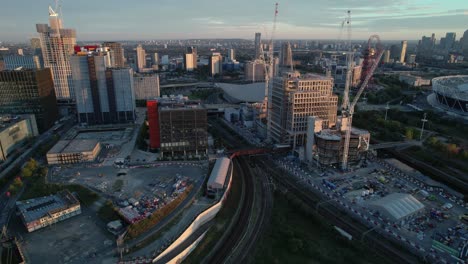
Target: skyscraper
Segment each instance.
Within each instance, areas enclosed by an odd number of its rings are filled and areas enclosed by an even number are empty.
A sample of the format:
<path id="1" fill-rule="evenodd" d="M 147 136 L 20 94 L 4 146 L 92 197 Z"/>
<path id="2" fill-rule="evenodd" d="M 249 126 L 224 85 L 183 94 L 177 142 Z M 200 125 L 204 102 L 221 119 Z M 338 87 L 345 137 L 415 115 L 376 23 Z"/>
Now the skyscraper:
<path id="1" fill-rule="evenodd" d="M 197 67 L 198 56 L 197 52 L 197 48 L 192 46 L 191 47 L 187 47 L 186 52 L 186 54 L 190 54 L 193 56 L 188 56 L 192 58 L 192 62 L 183 61 L 187 65 L 192 65 L 192 69 L 196 69 Z"/>
<path id="2" fill-rule="evenodd" d="M 137 74 L 137 75 L 133 77 L 134 81 L 134 85 L 135 97 L 136 100 L 146 100 L 153 99 L 160 96 L 160 91 L 159 76 L 156 74 Z"/>
<path id="3" fill-rule="evenodd" d="M 255 33 L 255 42 L 254 46 L 255 44 L 254 50 L 255 48 L 255 59 L 259 59 L 261 54 L 261 33 L 257 33 L 259 32 Z"/>
<path id="4" fill-rule="evenodd" d="M 58 109 L 51 72 L 51 69 L 35 69 L 4 71 L 0 71 L 0 114 L 34 114 L 40 131 L 44 131 L 53 126 L 58 117 Z"/>
<path id="5" fill-rule="evenodd" d="M 142 72 L 145 67 L 146 69 L 146 53 L 144 49 L 143 49 L 141 44 L 139 44 L 136 49 L 136 60 L 137 68 L 139 72 Z"/>
<path id="6" fill-rule="evenodd" d="M 194 66 L 193 61 L 194 54 L 190 53 L 186 53 L 184 57 L 184 62 L 185 70 L 188 71 L 192 71 L 194 70 Z"/>
<path id="7" fill-rule="evenodd" d="M 236 60 L 235 57 L 235 50 L 233 49 L 229 49 L 228 52 L 228 56 L 227 56 L 229 61 L 231 62 Z"/>
<path id="8" fill-rule="evenodd" d="M 222 72 L 222 57 L 220 53 L 216 52 L 214 52 L 210 57 L 209 63 L 210 67 L 210 72 L 211 76 L 213 76 L 217 74 L 221 74 Z"/>
<path id="9" fill-rule="evenodd" d="M 111 56 L 112 57 L 113 57 L 114 64 L 113 67 L 124 67 L 125 65 L 124 50 L 122 47 L 121 43 L 115 42 L 105 42 L 101 44 L 103 47 L 107 47 L 112 51 Z"/>
<path id="10" fill-rule="evenodd" d="M 96 52 L 79 52 L 75 55 L 71 56 L 70 60 L 72 69 L 72 76 L 75 88 L 78 117 L 80 123 L 96 124 L 119 123 L 133 121 L 135 116 L 133 116 L 134 108 L 129 100 L 134 100 L 135 98 L 133 87 L 132 70 L 127 68 L 109 68 L 109 54 L 104 51 L 99 50 Z M 124 75 L 125 73 L 129 76 L 125 78 L 116 78 L 117 75 Z"/>
<path id="11" fill-rule="evenodd" d="M 58 102 L 66 104 L 73 103 L 74 99 L 74 94 L 73 85 L 71 77 L 71 70 L 69 60 L 69 56 L 73 54 L 76 43 L 76 33 L 74 29 L 67 29 L 63 28 L 61 19 L 57 13 L 49 6 L 49 25 L 45 24 L 35 24 L 40 37 L 40 41 L 45 68 L 50 68 L 51 70 L 54 83 L 54 87 Z"/>
<path id="12" fill-rule="evenodd" d="M 291 46 L 290 42 L 286 42 L 282 43 L 280 55 L 280 66 L 285 67 L 290 67 L 292 64 L 292 53 Z"/>
<path id="13" fill-rule="evenodd" d="M 456 33 L 454 32 L 448 32 L 447 34 L 446 32 L 445 42 L 445 46 L 444 48 L 448 50 L 452 49 L 454 46 L 456 38 Z"/>
<path id="14" fill-rule="evenodd" d="M 405 59 L 407 47 L 407 41 L 405 40 L 404 39 L 401 43 L 401 49 L 400 58 L 400 62 L 403 63 L 405 62 Z"/>
<path id="15" fill-rule="evenodd" d="M 467 29 L 464 33 L 460 44 L 461 44 L 461 49 L 464 55 L 467 56 L 468 56 L 468 31 Z"/>
<path id="16" fill-rule="evenodd" d="M 25 69 L 40 69 L 41 67 L 39 56 L 35 55 L 28 55 L 24 56 L 18 55 L 9 55 L 4 57 L 5 69 L 8 70 L 13 70 L 21 67 Z"/>
<path id="17" fill-rule="evenodd" d="M 155 70 L 159 70 L 159 55 L 158 53 L 154 53 L 151 55 L 152 67 Z"/>
<path id="18" fill-rule="evenodd" d="M 383 60 L 384 63 L 389 63 L 390 61 L 390 50 L 385 50 Z"/>

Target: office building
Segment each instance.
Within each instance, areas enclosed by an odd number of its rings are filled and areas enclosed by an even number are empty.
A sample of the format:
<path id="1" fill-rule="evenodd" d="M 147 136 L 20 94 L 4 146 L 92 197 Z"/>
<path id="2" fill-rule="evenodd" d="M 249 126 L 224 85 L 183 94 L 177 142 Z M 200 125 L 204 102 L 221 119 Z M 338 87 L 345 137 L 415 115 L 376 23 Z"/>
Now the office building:
<path id="1" fill-rule="evenodd" d="M 8 114 L 12 115 L 25 114 L 34 114 L 38 125 L 39 131 L 42 132 L 53 126 L 58 117 L 58 111 L 57 102 L 54 89 L 54 84 L 52 78 L 51 69 L 22 69 L 24 70 L 0 71 L 0 114 Z"/>
<path id="2" fill-rule="evenodd" d="M 125 67 L 124 49 L 122 47 L 121 43 L 115 42 L 104 42 L 103 44 L 102 42 L 102 47 L 106 47 L 110 49 L 107 51 L 111 51 L 111 61 L 113 61 L 112 67 Z"/>
<path id="3" fill-rule="evenodd" d="M 281 67 L 289 67 L 293 65 L 292 54 L 291 46 L 290 42 L 283 42 L 281 46 L 280 58 L 280 62 L 279 62 Z"/>
<path id="4" fill-rule="evenodd" d="M 141 44 L 139 44 L 136 49 L 136 65 L 138 72 L 143 72 L 143 69 L 146 68 L 146 53 Z"/>
<path id="5" fill-rule="evenodd" d="M 409 64 L 415 64 L 416 62 L 416 55 L 414 54 L 409 54 L 406 59 L 406 63 Z"/>
<path id="6" fill-rule="evenodd" d="M 255 38 L 254 45 L 255 55 L 254 59 L 260 59 L 261 51 L 262 53 L 261 44 L 261 33 L 257 33 L 259 32 L 255 33 Z"/>
<path id="7" fill-rule="evenodd" d="M 129 68 L 109 68 L 109 54 L 104 51 L 98 51 L 94 52 L 80 52 L 70 57 L 72 68 L 72 77 L 76 95 L 76 106 L 79 122 L 91 125 L 98 124 L 121 123 L 131 122 L 135 120 L 135 101 L 133 78 L 133 71 Z"/>
<path id="8" fill-rule="evenodd" d="M 16 202 L 17 209 L 24 225 L 29 233 L 64 220 L 77 215 L 81 214 L 81 210 L 80 203 L 76 197 L 68 190 L 64 190 L 56 194 Z"/>
<path id="9" fill-rule="evenodd" d="M 314 74 L 309 74 L 301 76 L 299 72 L 290 72 L 282 74 L 283 76 L 273 78 L 273 86 L 268 98 L 269 104 L 269 109 L 268 118 L 270 119 L 268 128 L 269 138 L 274 142 L 284 144 L 290 144 L 294 149 L 298 146 L 304 146 L 306 138 L 307 126 L 307 117 L 312 116 L 322 119 L 323 128 L 329 128 L 335 125 L 337 120 L 337 107 L 338 97 L 333 94 L 333 78 Z"/>
<path id="10" fill-rule="evenodd" d="M 148 120 L 150 127 L 149 133 L 150 137 L 150 146 L 153 148 L 160 146 L 160 152 L 162 157 L 198 157 L 207 155 L 208 144 L 207 133 L 207 113 L 206 109 L 202 108 L 198 101 L 192 101 L 180 96 L 176 97 L 160 98 L 156 100 L 148 101 Z"/>
<path id="11" fill-rule="evenodd" d="M 220 53 L 216 52 L 214 52 L 210 57 L 209 63 L 210 67 L 210 74 L 211 76 L 220 75 L 222 72 L 222 57 Z"/>
<path id="12" fill-rule="evenodd" d="M 41 65 L 39 56 L 33 55 L 26 55 L 28 56 L 20 55 L 7 55 L 9 56 L 4 56 L 5 69 L 8 70 L 13 70 L 18 68 L 31 69 L 40 69 Z"/>
<path id="13" fill-rule="evenodd" d="M 161 58 L 161 64 L 164 65 L 169 65 L 169 56 L 167 55 L 163 55 Z"/>
<path id="14" fill-rule="evenodd" d="M 76 44 L 76 33 L 74 29 L 66 29 L 62 27 L 62 22 L 57 13 L 49 6 L 49 25 L 45 24 L 37 24 L 36 27 L 38 34 L 39 32 L 43 61 L 44 59 L 44 67 L 51 69 L 55 92 L 58 101 L 61 105 L 73 103 L 74 99 L 74 93 L 71 75 L 71 69 L 68 57 L 74 53 L 74 47 Z M 65 115 L 65 110 L 62 111 Z"/>
<path id="15" fill-rule="evenodd" d="M 33 137 L 38 136 L 38 131 L 35 116 L 31 114 L 28 115 L 16 116 L 13 117 L 9 115 L 4 116 L 0 116 L 0 161 L 6 160 L 10 154 L 14 152 L 24 141 Z"/>
<path id="16" fill-rule="evenodd" d="M 156 74 L 138 74 L 133 77 L 134 81 L 134 85 L 135 97 L 136 100 L 147 100 L 156 98 L 160 96 L 159 76 Z"/>
<path id="17" fill-rule="evenodd" d="M 404 39 L 401 43 L 401 51 L 399 59 L 400 57 L 400 63 L 404 63 L 405 61 L 407 46 L 407 41 L 405 40 Z"/>
<path id="18" fill-rule="evenodd" d="M 91 139 L 75 139 L 71 140 L 61 140 L 56 143 L 46 154 L 47 162 L 49 165 L 58 164 L 72 164 L 86 162 L 90 162 L 94 161 L 99 154 L 101 150 L 101 144 L 97 140 Z"/>

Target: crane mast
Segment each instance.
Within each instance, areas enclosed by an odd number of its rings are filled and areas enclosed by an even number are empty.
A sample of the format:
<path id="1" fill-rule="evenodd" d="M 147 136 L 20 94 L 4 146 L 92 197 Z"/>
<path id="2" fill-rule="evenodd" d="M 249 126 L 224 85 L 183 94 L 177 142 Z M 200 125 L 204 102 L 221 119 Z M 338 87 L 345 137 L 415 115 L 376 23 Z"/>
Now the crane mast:
<path id="1" fill-rule="evenodd" d="M 349 9 L 347 12 L 348 15 L 347 18 L 344 22 L 347 26 L 347 38 L 348 52 L 346 53 L 347 67 L 345 86 L 343 97 L 342 107 L 342 111 L 344 111 L 348 108 L 349 100 L 349 94 L 353 64 L 354 56 L 352 47 L 351 42 L 351 12 Z"/>
<path id="2" fill-rule="evenodd" d="M 263 53 L 263 49 L 261 49 L 261 59 L 262 57 L 265 69 L 265 96 L 263 106 L 264 104 L 264 109 L 267 119 L 267 139 L 271 140 L 271 134 L 270 130 L 271 126 L 271 118 L 269 114 L 269 110 L 271 107 L 271 103 L 270 96 L 271 90 L 270 85 L 271 87 L 270 81 L 273 77 L 274 53 L 274 46 L 273 42 L 275 34 L 276 28 L 276 24 L 278 12 L 278 3 L 275 3 L 275 11 L 274 15 L 273 22 L 271 37 L 269 42 L 268 59 L 268 63 L 265 59 Z"/>
<path id="3" fill-rule="evenodd" d="M 343 151 L 342 170 L 348 170 L 348 162 L 349 148 L 351 133 L 352 125 L 352 121 L 355 107 L 359 99 L 367 85 L 377 67 L 382 56 L 384 52 L 384 49 L 379 49 L 378 54 L 369 71 L 352 102 L 348 107 L 347 111 L 343 112 L 343 118 L 346 113 L 347 118 L 348 118 L 346 126 L 345 137 L 345 142 Z"/>

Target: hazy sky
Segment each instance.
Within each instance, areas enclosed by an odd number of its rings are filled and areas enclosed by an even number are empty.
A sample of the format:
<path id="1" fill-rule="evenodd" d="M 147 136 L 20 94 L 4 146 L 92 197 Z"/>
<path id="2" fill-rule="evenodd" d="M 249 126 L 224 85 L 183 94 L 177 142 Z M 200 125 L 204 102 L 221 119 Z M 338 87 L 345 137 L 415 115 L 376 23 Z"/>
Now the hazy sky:
<path id="1" fill-rule="evenodd" d="M 93 1 L 88 0 L 64 0 L 62 4 L 63 19 L 65 27 L 76 29 L 78 40 L 164 39 L 173 38 L 253 38 L 254 32 L 270 33 L 274 12 L 274 1 L 256 0 L 108 0 Z M 448 32 L 457 32 L 457 40 L 468 27 L 468 0 L 291 0 L 279 2 L 279 12 L 277 22 L 276 38 L 337 39 L 340 34 L 340 25 L 349 8 L 352 12 L 352 39 L 367 39 L 369 35 L 378 33 L 383 40 L 420 39 L 422 35 L 430 36 L 434 31 L 438 40 Z M 51 0 L 4 0 L 0 6 L 0 41 L 24 41 L 36 35 L 35 23 L 48 23 L 48 5 L 55 3 Z M 343 31 L 342 39 L 346 37 L 346 31 Z"/>

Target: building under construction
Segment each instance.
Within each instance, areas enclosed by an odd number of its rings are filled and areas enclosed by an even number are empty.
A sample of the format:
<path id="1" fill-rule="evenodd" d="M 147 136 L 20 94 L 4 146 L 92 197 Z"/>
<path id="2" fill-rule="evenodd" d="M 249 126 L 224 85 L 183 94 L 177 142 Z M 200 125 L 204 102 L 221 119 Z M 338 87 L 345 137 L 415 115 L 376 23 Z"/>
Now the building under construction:
<path id="1" fill-rule="evenodd" d="M 270 124 L 268 128 L 271 139 L 274 143 L 289 144 L 295 149 L 300 146 L 304 146 L 306 142 L 307 126 L 307 117 L 312 116 L 317 117 L 322 119 L 322 128 L 325 129 L 335 126 L 337 117 L 337 105 L 338 97 L 333 94 L 333 78 L 315 74 L 309 74 L 301 76 L 299 72 L 287 72 L 281 77 L 277 77 L 273 79 L 272 91 L 269 96 L 269 112 Z"/>
<path id="2" fill-rule="evenodd" d="M 332 130 L 326 129 L 314 134 L 316 143 L 315 148 L 316 155 L 315 157 L 317 162 L 321 165 L 333 165 L 342 162 L 345 137 L 345 133 L 338 130 Z M 367 152 L 367 148 L 370 137 L 370 135 L 368 131 L 353 128 L 351 132 L 348 157 L 348 161 L 357 161 L 364 157 L 365 153 Z"/>

